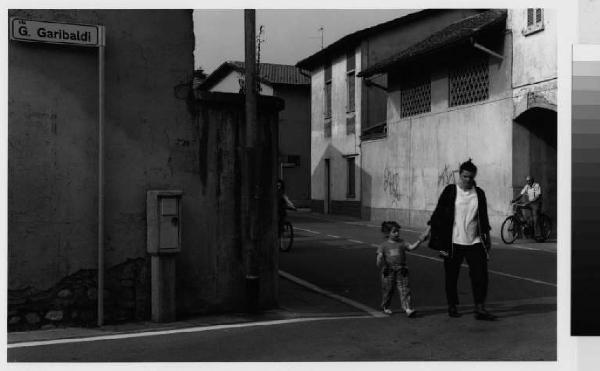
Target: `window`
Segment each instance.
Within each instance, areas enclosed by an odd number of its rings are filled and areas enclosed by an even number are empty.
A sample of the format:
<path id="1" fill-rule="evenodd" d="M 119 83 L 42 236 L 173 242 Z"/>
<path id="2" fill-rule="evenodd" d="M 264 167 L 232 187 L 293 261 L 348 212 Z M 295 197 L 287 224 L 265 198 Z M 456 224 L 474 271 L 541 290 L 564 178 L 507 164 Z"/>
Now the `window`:
<path id="1" fill-rule="evenodd" d="M 300 155 L 282 155 L 281 158 L 281 166 L 285 168 L 297 167 L 300 166 Z"/>
<path id="2" fill-rule="evenodd" d="M 467 64 L 453 67 L 449 71 L 449 105 L 450 107 L 468 104 L 488 99 L 489 95 L 489 66 L 487 57 L 478 57 L 473 59 Z"/>
<path id="3" fill-rule="evenodd" d="M 356 130 L 355 129 L 355 116 L 353 115 L 346 118 L 346 135 L 355 134 Z"/>
<path id="4" fill-rule="evenodd" d="M 331 123 L 332 109 L 332 72 L 331 63 L 328 63 L 325 67 L 325 74 L 324 97 L 324 137 L 331 137 L 332 133 Z"/>
<path id="5" fill-rule="evenodd" d="M 527 8 L 527 27 L 523 30 L 523 34 L 527 36 L 527 35 L 535 33 L 544 30 L 543 13 L 543 9 L 539 8 Z"/>
<path id="6" fill-rule="evenodd" d="M 332 90 L 331 92 L 332 84 L 332 70 L 330 62 L 325 68 L 325 85 L 324 100 L 325 98 L 324 107 L 324 114 L 325 118 L 331 118 L 332 98 Z"/>
<path id="7" fill-rule="evenodd" d="M 388 98 L 388 91 L 387 93 L 388 81 L 387 74 L 381 74 L 363 80 L 365 88 L 361 90 L 362 97 L 360 125 L 362 133 L 361 140 L 367 140 L 378 139 L 386 137 L 387 108 Z"/>
<path id="8" fill-rule="evenodd" d="M 347 77 L 346 82 L 347 80 L 347 112 L 355 112 L 355 57 L 354 52 L 349 52 L 346 59 L 347 63 L 346 69 Z"/>
<path id="9" fill-rule="evenodd" d="M 354 51 L 350 51 L 352 52 L 348 52 L 346 60 L 346 67 L 347 97 L 347 101 L 346 108 L 347 114 L 349 114 L 346 118 L 346 135 L 355 134 L 355 80 L 356 82 L 355 73 L 355 56 Z"/>
<path id="10" fill-rule="evenodd" d="M 401 105 L 400 116 L 403 118 L 431 111 L 431 86 L 430 75 L 427 73 L 408 73 L 409 77 L 404 80 L 401 84 L 400 95 Z"/>
<path id="11" fill-rule="evenodd" d="M 347 180 L 348 181 L 347 188 L 347 198 L 354 198 L 355 196 L 355 157 L 348 157 L 346 158 L 347 162 L 347 175 L 348 173 Z"/>
<path id="12" fill-rule="evenodd" d="M 332 135 L 332 123 L 331 118 L 326 118 L 324 122 L 324 137 L 326 138 L 330 138 Z"/>

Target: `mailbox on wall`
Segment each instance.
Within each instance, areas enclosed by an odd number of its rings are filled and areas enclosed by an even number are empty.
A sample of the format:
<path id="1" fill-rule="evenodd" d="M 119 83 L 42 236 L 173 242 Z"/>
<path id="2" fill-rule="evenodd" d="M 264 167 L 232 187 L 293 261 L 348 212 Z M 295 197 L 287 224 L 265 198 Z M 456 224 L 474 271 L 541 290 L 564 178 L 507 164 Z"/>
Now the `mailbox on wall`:
<path id="1" fill-rule="evenodd" d="M 178 190 L 153 190 L 147 192 L 147 252 L 152 255 L 170 254 L 180 252 L 181 248 L 181 223 L 182 207 L 181 202 L 183 192 Z"/>

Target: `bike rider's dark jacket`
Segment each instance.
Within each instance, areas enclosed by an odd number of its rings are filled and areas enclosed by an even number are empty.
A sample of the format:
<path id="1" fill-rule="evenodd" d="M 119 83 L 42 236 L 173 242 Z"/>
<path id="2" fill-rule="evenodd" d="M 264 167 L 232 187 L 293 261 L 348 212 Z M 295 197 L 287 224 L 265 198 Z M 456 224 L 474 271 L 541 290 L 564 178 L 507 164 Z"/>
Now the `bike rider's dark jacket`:
<path id="1" fill-rule="evenodd" d="M 431 227 L 431 234 L 429 247 L 439 251 L 446 251 L 451 257 L 453 253 L 453 245 L 452 241 L 455 211 L 456 189 L 457 185 L 449 184 L 442 192 L 440 196 L 436 207 L 428 223 Z M 483 243 L 488 251 L 490 247 L 489 238 L 490 227 L 487 209 L 487 201 L 484 191 L 480 188 L 475 186 L 478 202 L 478 210 L 477 214 L 478 222 L 478 232 Z"/>

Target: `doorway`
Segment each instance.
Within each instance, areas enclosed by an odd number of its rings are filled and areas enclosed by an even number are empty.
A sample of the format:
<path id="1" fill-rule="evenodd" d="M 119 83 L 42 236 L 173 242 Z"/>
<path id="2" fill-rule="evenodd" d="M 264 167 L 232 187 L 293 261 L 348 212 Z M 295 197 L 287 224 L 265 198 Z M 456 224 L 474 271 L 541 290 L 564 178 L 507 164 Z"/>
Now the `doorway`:
<path id="1" fill-rule="evenodd" d="M 513 127 L 513 194 L 517 195 L 524 185 L 526 176 L 531 175 L 540 184 L 542 191 L 543 212 L 550 216 L 554 225 L 556 225 L 557 211 L 557 115 L 556 111 L 548 108 L 532 107 L 521 114 L 515 119 Z"/>
<path id="2" fill-rule="evenodd" d="M 330 166 L 330 159 L 325 159 L 324 161 L 325 167 L 324 166 L 325 175 L 324 173 L 325 187 L 324 207 L 324 211 L 325 215 L 330 213 L 331 193 L 331 180 L 330 173 L 331 175 Z"/>

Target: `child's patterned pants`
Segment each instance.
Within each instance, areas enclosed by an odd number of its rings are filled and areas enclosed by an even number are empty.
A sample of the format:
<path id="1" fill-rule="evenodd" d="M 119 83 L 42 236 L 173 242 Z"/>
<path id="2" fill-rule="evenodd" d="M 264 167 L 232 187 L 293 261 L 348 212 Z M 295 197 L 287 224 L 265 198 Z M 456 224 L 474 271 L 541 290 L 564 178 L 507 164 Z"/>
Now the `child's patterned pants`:
<path id="1" fill-rule="evenodd" d="M 385 309 L 390 307 L 392 298 L 394 292 L 394 288 L 397 287 L 401 300 L 401 305 L 404 311 L 413 310 L 413 306 L 410 287 L 409 288 L 408 269 L 404 266 L 392 267 L 394 266 L 382 269 L 382 301 L 381 308 Z"/>

